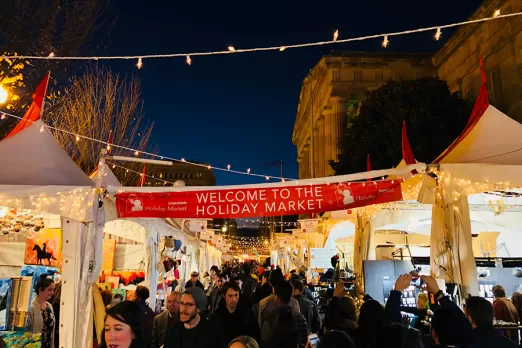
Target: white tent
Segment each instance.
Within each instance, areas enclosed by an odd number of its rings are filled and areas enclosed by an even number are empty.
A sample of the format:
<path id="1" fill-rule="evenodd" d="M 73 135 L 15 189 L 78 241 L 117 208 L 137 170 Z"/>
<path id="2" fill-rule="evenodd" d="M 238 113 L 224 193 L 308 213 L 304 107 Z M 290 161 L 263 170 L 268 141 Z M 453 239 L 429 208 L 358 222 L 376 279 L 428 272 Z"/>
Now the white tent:
<path id="1" fill-rule="evenodd" d="M 38 121 L 15 135 L 0 142 L 0 204 L 21 209 L 34 209 L 55 214 L 61 216 L 62 236 L 64 241 L 62 250 L 63 268 L 60 322 L 63 327 L 60 337 L 60 346 L 69 347 L 87 346 L 92 341 L 91 308 L 92 299 L 91 286 L 99 273 L 96 262 L 96 255 L 101 256 L 101 248 L 97 249 L 96 236 L 104 222 L 103 210 L 98 207 L 98 197 L 92 189 L 93 183 L 74 163 L 58 144 L 43 122 Z"/>

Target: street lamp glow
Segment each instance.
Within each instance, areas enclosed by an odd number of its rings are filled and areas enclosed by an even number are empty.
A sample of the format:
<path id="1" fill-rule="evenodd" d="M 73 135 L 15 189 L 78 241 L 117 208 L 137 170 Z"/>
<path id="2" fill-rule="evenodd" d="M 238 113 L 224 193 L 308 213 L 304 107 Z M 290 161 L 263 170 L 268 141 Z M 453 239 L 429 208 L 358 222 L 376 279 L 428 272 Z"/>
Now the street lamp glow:
<path id="1" fill-rule="evenodd" d="M 0 85 L 0 104 L 2 104 L 6 102 L 8 98 L 8 92 L 4 87 Z"/>
<path id="2" fill-rule="evenodd" d="M 223 231 L 221 232 L 227 232 L 227 227 L 225 226 L 223 226 L 221 230 Z"/>

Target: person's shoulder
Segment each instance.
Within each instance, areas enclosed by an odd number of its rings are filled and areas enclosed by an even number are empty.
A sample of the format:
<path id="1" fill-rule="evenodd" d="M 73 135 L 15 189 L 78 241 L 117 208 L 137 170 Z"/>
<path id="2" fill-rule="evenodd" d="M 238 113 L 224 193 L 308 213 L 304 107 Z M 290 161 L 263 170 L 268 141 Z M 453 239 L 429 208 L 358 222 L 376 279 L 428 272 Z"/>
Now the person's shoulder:
<path id="1" fill-rule="evenodd" d="M 165 319 L 168 315 L 168 311 L 165 310 L 163 311 L 157 315 L 156 315 L 154 319 L 155 321 L 159 321 Z"/>

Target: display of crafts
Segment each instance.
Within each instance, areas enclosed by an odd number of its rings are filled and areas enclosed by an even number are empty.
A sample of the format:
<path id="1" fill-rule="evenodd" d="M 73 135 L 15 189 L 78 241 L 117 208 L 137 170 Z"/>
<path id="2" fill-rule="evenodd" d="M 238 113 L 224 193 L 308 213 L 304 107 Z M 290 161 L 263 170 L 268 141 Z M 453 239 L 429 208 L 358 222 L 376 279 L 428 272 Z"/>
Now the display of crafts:
<path id="1" fill-rule="evenodd" d="M 6 211 L 4 217 L 0 219 L 0 230 L 4 236 L 10 233 L 21 233 L 25 234 L 33 232 L 37 232 L 44 228 L 45 224 L 43 218 L 38 216 L 34 216 L 29 214 L 24 214 L 16 213 L 16 211 Z"/>
<path id="2" fill-rule="evenodd" d="M 24 331 L 19 331 L 15 332 L 2 332 L 2 337 L 6 344 L 6 347 L 16 347 L 33 348 L 37 348 L 41 347 L 41 333 L 35 333 Z"/>

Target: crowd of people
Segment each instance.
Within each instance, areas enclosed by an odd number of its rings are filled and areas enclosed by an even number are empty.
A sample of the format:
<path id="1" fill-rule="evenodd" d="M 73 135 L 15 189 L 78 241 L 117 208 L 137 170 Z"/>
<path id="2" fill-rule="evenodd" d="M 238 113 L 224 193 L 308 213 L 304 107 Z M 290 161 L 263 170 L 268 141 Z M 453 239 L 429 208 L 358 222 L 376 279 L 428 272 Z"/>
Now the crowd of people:
<path id="1" fill-rule="evenodd" d="M 497 347 L 502 348 L 519 347 L 521 337 L 517 326 L 509 327 L 510 323 L 518 324 L 522 314 L 522 293 L 516 292 L 508 299 L 504 288 L 498 285 L 493 287 L 494 303 L 482 297 L 467 297 L 463 311 L 442 291 L 434 278 L 421 276 L 424 285 L 418 296 L 417 308 L 401 307 L 402 292 L 412 285 L 412 275 L 400 275 L 384 306 L 356 285 L 354 292 L 348 295 L 341 281 L 336 285 L 323 316 L 313 298 L 304 273 L 293 272 L 285 276 L 280 269 L 244 263 L 225 265 L 221 270 L 215 265 L 200 278 L 198 272 L 192 272 L 190 281 L 175 286 L 165 299 L 164 310 L 158 313 L 148 306 L 149 290 L 143 286 L 137 286 L 135 301 L 123 301 L 122 296 L 108 291 L 100 291 L 106 311 L 105 323 L 99 347 L 138 348 L 178 348 L 197 347 L 220 348 L 311 348 L 342 347 L 349 348 L 406 347 L 410 348 L 449 347 L 474 348 Z M 52 279 L 42 275 L 35 287 L 36 295 L 32 303 L 28 318 L 29 328 L 34 332 L 41 332 L 43 348 L 58 347 L 59 335 L 60 284 L 55 284 Z M 413 313 L 413 319 L 404 320 L 403 312 Z"/>
<path id="2" fill-rule="evenodd" d="M 135 302 L 124 301 L 108 307 L 101 347 L 120 347 L 184 348 L 193 347 L 224 348 L 313 348 L 340 347 L 349 348 L 404 347 L 412 348 L 433 347 L 468 347 L 472 348 L 493 347 L 519 347 L 519 330 L 497 330 L 493 325 L 495 319 L 513 323 L 519 323 L 522 294 L 515 294 L 511 301 L 507 299 L 504 289 L 499 286 L 494 287 L 495 300 L 493 304 L 483 297 L 471 297 L 465 300 L 464 311 L 442 291 L 434 278 L 422 276 L 423 286 L 413 320 L 405 321 L 401 304 L 402 293 L 412 284 L 412 275 L 400 275 L 384 306 L 357 287 L 350 297 L 346 294 L 342 281 L 336 286 L 323 317 L 311 296 L 304 273 L 294 272 L 286 277 L 279 268 L 265 268 L 246 263 L 239 265 L 225 265 L 221 271 L 215 265 L 200 281 L 198 272 L 191 273 L 191 279 L 185 284 L 176 286 L 166 299 L 164 311 L 154 317 L 145 301 L 149 294 L 143 290 Z M 313 338 L 318 335 L 318 342 Z"/>

